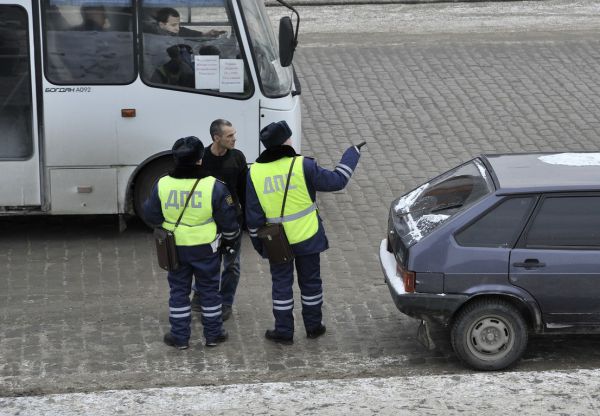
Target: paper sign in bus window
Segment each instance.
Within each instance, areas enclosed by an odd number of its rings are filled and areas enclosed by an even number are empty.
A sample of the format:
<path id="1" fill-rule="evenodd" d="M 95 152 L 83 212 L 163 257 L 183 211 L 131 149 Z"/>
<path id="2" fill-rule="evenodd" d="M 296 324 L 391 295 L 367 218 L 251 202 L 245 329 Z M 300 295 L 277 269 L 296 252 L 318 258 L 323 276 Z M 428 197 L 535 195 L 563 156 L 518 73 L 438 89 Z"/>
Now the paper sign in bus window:
<path id="1" fill-rule="evenodd" d="M 194 57 L 195 73 L 195 89 L 212 89 L 216 90 L 220 88 L 220 62 L 218 55 L 197 55 Z"/>
<path id="2" fill-rule="evenodd" d="M 243 60 L 237 59 L 221 59 L 220 64 L 220 92 L 243 93 L 244 91 L 244 71 Z"/>

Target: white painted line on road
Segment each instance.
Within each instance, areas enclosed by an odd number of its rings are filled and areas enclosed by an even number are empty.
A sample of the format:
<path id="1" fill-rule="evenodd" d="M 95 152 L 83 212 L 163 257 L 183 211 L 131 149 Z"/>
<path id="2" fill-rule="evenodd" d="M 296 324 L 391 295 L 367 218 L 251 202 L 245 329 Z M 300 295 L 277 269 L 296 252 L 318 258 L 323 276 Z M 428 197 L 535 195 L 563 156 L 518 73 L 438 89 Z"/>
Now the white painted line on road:
<path id="1" fill-rule="evenodd" d="M 521 416 L 546 414 L 599 415 L 600 370 L 576 370 L 568 371 L 515 372 L 476 373 L 472 374 L 326 380 L 210 386 L 154 388 L 135 390 L 122 390 L 87 393 L 58 394 L 42 396 L 0 398 L 0 415 L 59 415 L 63 416 L 82 415 L 169 415 L 203 414 L 214 415 L 248 414 L 289 415 L 390 414 L 411 415 L 470 414 L 506 415 L 517 414 Z"/>

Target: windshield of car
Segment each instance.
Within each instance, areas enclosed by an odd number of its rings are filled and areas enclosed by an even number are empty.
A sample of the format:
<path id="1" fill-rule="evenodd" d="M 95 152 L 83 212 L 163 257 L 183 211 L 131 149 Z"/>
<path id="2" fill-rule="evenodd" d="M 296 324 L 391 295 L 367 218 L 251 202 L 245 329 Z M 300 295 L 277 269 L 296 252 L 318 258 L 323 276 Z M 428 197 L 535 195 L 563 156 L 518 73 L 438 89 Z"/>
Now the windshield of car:
<path id="1" fill-rule="evenodd" d="M 413 245 L 431 232 L 436 228 L 486 195 L 494 191 L 493 183 L 483 163 L 479 159 L 475 159 L 439 176 L 431 181 L 424 184 L 394 201 L 391 207 L 391 213 L 396 231 L 406 247 Z"/>
<path id="2" fill-rule="evenodd" d="M 280 66 L 278 43 L 277 39 L 274 33 L 264 5 L 262 1 L 248 0 L 242 0 L 241 3 L 243 9 L 245 21 L 250 38 L 253 54 L 260 80 L 261 87 L 264 94 L 268 97 L 279 97 L 289 94 L 291 90 L 293 75 L 292 66 L 284 67 Z"/>

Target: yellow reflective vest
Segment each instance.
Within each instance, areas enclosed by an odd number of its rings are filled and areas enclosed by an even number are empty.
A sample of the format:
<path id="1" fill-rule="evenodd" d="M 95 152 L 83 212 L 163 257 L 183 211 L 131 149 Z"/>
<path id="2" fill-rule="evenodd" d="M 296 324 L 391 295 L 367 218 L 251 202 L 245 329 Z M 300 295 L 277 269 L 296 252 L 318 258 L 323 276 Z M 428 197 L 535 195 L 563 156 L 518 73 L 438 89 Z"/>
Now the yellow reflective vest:
<path id="1" fill-rule="evenodd" d="M 300 243 L 314 236 L 318 230 L 317 206 L 310 197 L 305 180 L 302 156 L 297 156 L 292 171 L 283 217 L 281 217 L 281 211 L 287 178 L 292 159 L 291 157 L 285 157 L 269 163 L 255 163 L 250 168 L 250 176 L 260 204 L 267 218 L 267 223 L 282 223 L 290 244 Z"/>
<path id="2" fill-rule="evenodd" d="M 216 179 L 210 176 L 200 180 L 197 185 L 178 226 L 174 231 L 176 244 L 180 246 L 191 246 L 212 243 L 217 237 L 217 227 L 213 219 L 212 200 L 212 195 Z M 166 176 L 158 180 L 158 195 L 161 202 L 161 209 L 165 220 L 162 225 L 165 229 L 173 231 L 178 218 L 184 208 L 186 200 L 193 186 L 197 179 L 178 179 Z"/>

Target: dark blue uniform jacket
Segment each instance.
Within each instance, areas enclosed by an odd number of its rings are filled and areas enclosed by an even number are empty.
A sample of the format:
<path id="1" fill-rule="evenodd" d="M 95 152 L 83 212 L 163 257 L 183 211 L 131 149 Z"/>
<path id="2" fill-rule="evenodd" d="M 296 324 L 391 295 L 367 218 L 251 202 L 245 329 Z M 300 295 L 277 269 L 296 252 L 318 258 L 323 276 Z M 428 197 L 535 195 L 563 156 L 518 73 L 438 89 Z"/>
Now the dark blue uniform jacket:
<path id="1" fill-rule="evenodd" d="M 217 179 L 213 190 L 212 199 L 213 217 L 217 226 L 218 233 L 224 233 L 229 235 L 232 240 L 238 237 L 240 232 L 237 216 L 236 207 L 226 185 Z M 158 186 L 155 185 L 150 196 L 144 203 L 144 216 L 147 222 L 156 226 L 161 226 L 164 220 L 164 218 L 161 208 L 161 202 L 158 195 Z M 198 167 L 190 168 L 176 168 L 168 174 L 170 176 L 177 179 L 195 179 L 206 177 Z M 208 256 L 213 254 L 213 250 L 210 244 L 197 245 L 188 248 L 194 250 L 196 254 L 203 257 Z M 190 209 L 189 204 L 187 209 Z"/>
<path id="2" fill-rule="evenodd" d="M 304 157 L 303 164 L 305 179 L 310 198 L 316 202 L 316 191 L 327 192 L 341 190 L 346 186 L 360 158 L 360 151 L 353 145 L 346 150 L 336 168 L 332 171 L 320 167 L 313 158 Z M 266 224 L 266 217 L 260 204 L 249 173 L 248 173 L 246 192 L 246 219 L 249 232 L 254 247 L 261 256 L 266 257 L 261 243 L 256 236 L 256 230 Z M 312 237 L 302 242 L 291 245 L 295 255 L 305 255 L 319 253 L 329 248 L 328 241 L 322 223 L 321 217 L 318 215 L 319 227 L 317 233 Z M 267 163 L 278 160 L 284 157 L 292 157 L 297 155 L 291 146 L 283 145 L 272 147 L 264 151 L 255 162 L 258 163 Z"/>

